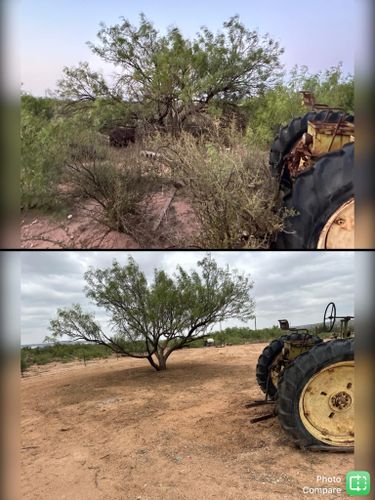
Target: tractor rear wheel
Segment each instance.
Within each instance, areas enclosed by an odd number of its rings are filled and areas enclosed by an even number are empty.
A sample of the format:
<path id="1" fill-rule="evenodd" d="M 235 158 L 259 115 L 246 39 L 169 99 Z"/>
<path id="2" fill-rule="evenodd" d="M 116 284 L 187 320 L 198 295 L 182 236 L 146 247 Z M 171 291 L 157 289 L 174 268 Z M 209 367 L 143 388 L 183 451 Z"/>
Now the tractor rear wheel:
<path id="1" fill-rule="evenodd" d="M 276 243 L 276 249 L 325 249 L 354 248 L 354 143 L 348 143 L 340 150 L 325 154 L 312 168 L 301 173 L 296 179 L 292 192 L 285 197 L 284 204 L 286 208 L 294 210 L 298 213 L 287 218 L 285 224 L 285 228 L 279 233 Z"/>
<path id="2" fill-rule="evenodd" d="M 288 169 L 284 167 L 285 157 L 302 137 L 305 132 L 307 132 L 308 122 L 313 120 L 318 121 L 324 120 L 330 123 L 336 123 L 345 113 L 341 112 L 329 111 L 324 110 L 319 112 L 307 112 L 304 116 L 293 119 L 288 125 L 281 127 L 271 146 L 270 150 L 269 163 L 271 174 L 278 179 L 280 179 L 281 186 L 285 189 L 291 188 L 291 181 Z M 353 122 L 355 118 L 351 115 L 347 115 L 346 121 Z"/>
<path id="3" fill-rule="evenodd" d="M 280 381 L 278 393 L 278 415 L 281 426 L 289 435 L 297 446 L 301 448 L 318 447 L 334 451 L 335 447 L 346 448 L 350 452 L 354 444 L 354 339 L 338 339 L 320 344 L 297 357 L 286 369 Z"/>
<path id="4" fill-rule="evenodd" d="M 258 384 L 263 392 L 271 399 L 275 399 L 277 394 L 278 378 L 278 374 L 275 368 L 282 353 L 284 342 L 290 340 L 297 341 L 306 340 L 310 341 L 312 340 L 317 344 L 322 342 L 322 339 L 316 336 L 295 332 L 296 333 L 287 334 L 271 341 L 269 345 L 264 349 L 258 360 L 256 368 L 256 377 Z"/>

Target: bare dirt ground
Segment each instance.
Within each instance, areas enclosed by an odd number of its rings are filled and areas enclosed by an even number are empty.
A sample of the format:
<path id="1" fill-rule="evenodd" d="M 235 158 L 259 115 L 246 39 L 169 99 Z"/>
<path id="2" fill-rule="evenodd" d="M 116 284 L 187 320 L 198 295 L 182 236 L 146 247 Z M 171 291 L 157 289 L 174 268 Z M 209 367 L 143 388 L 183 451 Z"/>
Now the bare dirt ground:
<path id="1" fill-rule="evenodd" d="M 55 249 L 68 248 L 79 249 L 83 248 L 114 249 L 159 248 L 182 247 L 186 248 L 194 245 L 194 237 L 199 230 L 199 224 L 192 208 L 186 197 L 178 192 L 169 203 L 171 192 L 167 190 L 154 194 L 151 209 L 153 221 L 150 225 L 150 230 L 146 236 L 148 241 L 140 242 L 131 236 L 109 229 L 103 224 L 93 218 L 93 214 L 97 209 L 92 201 L 81 207 L 76 207 L 65 219 L 57 220 L 39 212 L 31 211 L 24 213 L 21 220 L 21 248 L 36 249 Z M 167 209 L 164 214 L 165 205 L 169 205 Z M 158 226 L 153 232 L 154 225 Z"/>
<path id="2" fill-rule="evenodd" d="M 253 424 L 248 421 L 253 416 L 267 412 L 268 408 L 247 409 L 244 404 L 263 396 L 255 380 L 256 361 L 265 344 L 250 344 L 220 348 L 185 349 L 172 355 L 167 372 L 155 372 L 145 361 L 125 358 L 92 361 L 85 365 L 78 363 L 48 365 L 31 371 L 21 382 L 22 496 L 24 500 L 68 500 L 123 499 L 141 500 L 212 499 L 302 499 L 302 486 L 317 487 L 316 475 L 342 476 L 354 467 L 352 455 L 303 452 L 294 448 L 280 427 L 276 418 Z M 315 495 L 306 495 L 310 498 L 321 498 Z"/>

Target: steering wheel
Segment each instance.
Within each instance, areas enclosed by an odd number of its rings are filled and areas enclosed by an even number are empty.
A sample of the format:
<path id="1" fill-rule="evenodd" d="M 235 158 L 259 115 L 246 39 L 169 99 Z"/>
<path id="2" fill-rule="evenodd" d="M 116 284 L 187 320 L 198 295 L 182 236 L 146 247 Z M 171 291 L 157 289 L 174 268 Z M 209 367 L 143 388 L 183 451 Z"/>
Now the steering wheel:
<path id="1" fill-rule="evenodd" d="M 324 320 L 323 322 L 325 331 L 330 332 L 332 331 L 335 324 L 336 318 L 336 307 L 334 303 L 335 302 L 330 302 L 327 306 L 324 313 Z"/>

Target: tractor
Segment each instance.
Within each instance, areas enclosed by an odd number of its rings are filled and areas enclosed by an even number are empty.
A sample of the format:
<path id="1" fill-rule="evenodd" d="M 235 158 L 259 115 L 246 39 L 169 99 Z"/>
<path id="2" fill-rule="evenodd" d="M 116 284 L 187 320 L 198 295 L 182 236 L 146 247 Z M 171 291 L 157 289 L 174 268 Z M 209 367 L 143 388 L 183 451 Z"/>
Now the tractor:
<path id="1" fill-rule="evenodd" d="M 282 427 L 297 446 L 303 449 L 334 451 L 353 451 L 354 443 L 354 343 L 353 316 L 337 316 L 335 303 L 330 302 L 325 309 L 323 323 L 325 332 L 331 333 L 330 337 L 324 340 L 317 335 L 313 335 L 305 328 L 291 328 L 287 320 L 279 320 L 280 328 L 289 331 L 271 342 L 263 351 L 258 360 L 256 371 L 257 381 L 266 398 L 250 403 L 248 407 L 270 404 L 274 405 L 274 411 L 270 414 L 254 418 L 250 421 L 257 422 L 277 415 Z M 340 327 L 334 330 L 336 319 L 340 319 Z"/>
<path id="2" fill-rule="evenodd" d="M 316 103 L 312 92 L 302 90 L 303 104 L 311 110 L 303 116 L 292 120 L 288 125 L 281 127 L 271 146 L 269 161 L 271 173 L 278 180 L 281 203 L 289 212 L 283 231 L 279 233 L 273 246 L 277 249 L 354 249 L 354 117 L 340 108 L 333 108 L 326 105 Z"/>

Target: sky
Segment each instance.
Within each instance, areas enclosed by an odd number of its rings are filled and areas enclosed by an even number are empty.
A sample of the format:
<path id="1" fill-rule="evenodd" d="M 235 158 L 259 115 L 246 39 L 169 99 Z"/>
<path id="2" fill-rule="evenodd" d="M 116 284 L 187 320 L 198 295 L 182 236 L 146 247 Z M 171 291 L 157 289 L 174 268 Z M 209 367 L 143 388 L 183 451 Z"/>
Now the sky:
<path id="1" fill-rule="evenodd" d="M 314 0 L 313 4 L 294 0 L 215 0 L 179 2 L 175 0 L 79 0 L 58 0 L 23 0 L 18 5 L 19 17 L 18 30 L 20 38 L 20 76 L 24 91 L 37 95 L 45 95 L 46 89 L 55 90 L 57 80 L 61 78 L 63 66 L 75 66 L 80 61 L 88 61 L 94 70 L 102 69 L 106 75 L 111 70 L 92 54 L 86 44 L 87 40 L 95 42 L 100 21 L 110 25 L 116 24 L 122 16 L 137 24 L 140 11 L 144 13 L 162 33 L 168 26 L 177 25 L 185 36 L 193 37 L 203 24 L 215 32 L 220 29 L 224 21 L 237 13 L 248 29 L 258 29 L 261 34 L 268 33 L 286 49 L 281 61 L 290 70 L 295 64 L 308 66 L 313 73 L 323 70 L 342 62 L 344 73 L 354 73 L 355 49 L 366 36 L 364 27 L 366 16 L 366 0 Z"/>
<path id="2" fill-rule="evenodd" d="M 331 301 L 335 301 L 338 315 L 354 315 L 354 252 L 271 252 L 267 251 L 235 252 L 216 251 L 211 254 L 221 266 L 228 265 L 242 273 L 250 274 L 254 282 L 253 294 L 256 304 L 256 313 L 257 328 L 270 327 L 277 324 L 277 320 L 287 318 L 292 326 L 322 322 L 325 306 Z M 91 266 L 98 268 L 109 268 L 114 258 L 124 265 L 129 255 L 133 256 L 146 275 L 148 280 L 152 279 L 154 268 L 162 268 L 171 274 L 178 264 L 189 270 L 194 268 L 205 252 L 187 251 L 154 251 L 150 252 L 102 251 L 67 251 L 61 252 L 21 252 L 21 344 L 41 343 L 48 334 L 49 321 L 55 317 L 57 308 L 68 307 L 73 303 L 80 303 L 85 310 L 96 313 L 96 317 L 105 329 L 108 322 L 104 311 L 99 310 L 87 300 L 83 292 L 84 283 L 83 274 Z M 243 324 L 238 320 L 231 320 L 221 326 L 243 326 L 254 327 L 254 320 Z"/>

